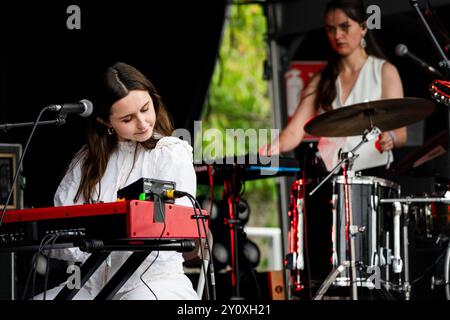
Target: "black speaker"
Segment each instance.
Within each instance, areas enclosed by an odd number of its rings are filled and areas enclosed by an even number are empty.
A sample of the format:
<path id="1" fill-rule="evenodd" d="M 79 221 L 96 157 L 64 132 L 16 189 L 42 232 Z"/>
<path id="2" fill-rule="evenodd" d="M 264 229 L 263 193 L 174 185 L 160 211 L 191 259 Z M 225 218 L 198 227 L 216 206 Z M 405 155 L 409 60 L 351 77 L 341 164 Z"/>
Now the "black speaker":
<path id="1" fill-rule="evenodd" d="M 0 252 L 0 300 L 15 300 L 16 298 L 16 255 L 12 252 Z"/>

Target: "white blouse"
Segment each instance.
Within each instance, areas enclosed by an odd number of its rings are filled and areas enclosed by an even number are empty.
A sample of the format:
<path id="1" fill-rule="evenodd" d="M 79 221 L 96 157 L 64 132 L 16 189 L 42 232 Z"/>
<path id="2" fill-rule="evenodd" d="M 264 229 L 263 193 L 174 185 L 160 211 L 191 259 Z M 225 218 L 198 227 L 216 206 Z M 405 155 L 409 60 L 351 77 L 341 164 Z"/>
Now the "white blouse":
<path id="1" fill-rule="evenodd" d="M 107 202 L 116 202 L 117 191 L 143 177 L 176 182 L 176 190 L 187 192 L 195 197 L 196 191 L 196 177 L 193 164 L 192 148 L 187 142 L 174 137 L 164 137 L 158 141 L 154 149 L 148 150 L 133 141 L 119 142 L 118 147 L 111 155 L 104 175 L 101 180 L 100 195 L 98 183 L 91 199 Z M 150 264 L 154 262 L 142 278 L 151 286 L 152 281 L 165 279 L 178 278 L 184 274 L 182 253 L 171 251 L 160 251 L 159 254 L 153 251 L 117 293 L 131 290 L 143 284 L 140 277 Z M 117 251 L 111 253 L 106 262 L 93 274 L 84 287 L 94 297 L 105 284 L 133 252 Z M 85 199 L 81 196 L 76 203 L 73 200 L 78 188 L 81 177 L 82 160 L 72 164 L 73 169 L 66 174 L 59 186 L 54 197 L 54 206 L 64 206 L 84 203 Z M 70 248 L 61 250 L 54 250 L 51 256 L 58 259 L 76 262 L 84 262 L 90 254 L 81 251 L 77 248 Z M 176 204 L 193 207 L 191 202 L 185 197 L 174 200 Z M 186 299 L 196 299 L 195 292 L 191 287 L 186 289 Z M 183 292 L 182 285 L 190 282 L 181 281 L 179 291 Z"/>
<path id="2" fill-rule="evenodd" d="M 387 61 L 371 56 L 369 56 L 361 69 L 357 79 L 346 101 L 342 101 L 341 96 L 341 85 L 338 77 L 335 82 L 337 94 L 332 104 L 333 109 L 336 109 L 359 103 L 381 99 L 382 93 L 382 66 Z M 319 141 L 318 148 L 320 154 L 329 172 L 338 164 L 338 153 L 341 148 L 343 152 L 347 152 L 353 149 L 361 140 L 362 132 L 361 135 L 355 136 L 334 138 L 322 137 Z M 357 171 L 369 168 L 385 165 L 393 161 L 393 155 L 391 151 L 380 153 L 375 146 L 376 140 L 372 140 L 363 144 L 356 152 L 359 155 L 354 162 L 352 171 Z"/>

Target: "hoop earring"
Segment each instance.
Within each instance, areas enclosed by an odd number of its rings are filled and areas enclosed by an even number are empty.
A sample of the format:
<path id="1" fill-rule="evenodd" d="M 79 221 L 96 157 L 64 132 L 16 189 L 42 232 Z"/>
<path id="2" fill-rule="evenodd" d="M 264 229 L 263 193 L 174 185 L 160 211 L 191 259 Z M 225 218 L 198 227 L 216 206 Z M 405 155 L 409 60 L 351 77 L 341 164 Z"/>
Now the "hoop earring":
<path id="1" fill-rule="evenodd" d="M 115 130 L 111 127 L 112 128 L 108 128 L 107 131 L 109 135 L 113 135 L 114 131 Z"/>
<path id="2" fill-rule="evenodd" d="M 367 43 L 364 37 L 362 37 L 360 42 L 360 46 L 364 49 L 365 47 L 366 49 Z"/>

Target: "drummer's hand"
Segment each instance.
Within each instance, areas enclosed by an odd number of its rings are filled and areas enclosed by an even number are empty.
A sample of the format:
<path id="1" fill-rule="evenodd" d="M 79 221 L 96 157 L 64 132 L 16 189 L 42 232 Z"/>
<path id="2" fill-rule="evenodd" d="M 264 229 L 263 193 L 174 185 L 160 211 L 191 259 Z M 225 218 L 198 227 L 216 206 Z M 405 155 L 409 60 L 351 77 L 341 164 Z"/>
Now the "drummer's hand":
<path id="1" fill-rule="evenodd" d="M 383 132 L 380 136 L 379 141 L 380 146 L 382 151 L 388 151 L 393 149 L 394 147 L 394 141 L 392 135 L 387 132 Z"/>
<path id="2" fill-rule="evenodd" d="M 259 155 L 264 156 L 270 156 L 275 154 L 279 154 L 279 146 L 278 144 L 270 143 L 268 144 L 266 144 L 260 147 L 258 151 Z"/>

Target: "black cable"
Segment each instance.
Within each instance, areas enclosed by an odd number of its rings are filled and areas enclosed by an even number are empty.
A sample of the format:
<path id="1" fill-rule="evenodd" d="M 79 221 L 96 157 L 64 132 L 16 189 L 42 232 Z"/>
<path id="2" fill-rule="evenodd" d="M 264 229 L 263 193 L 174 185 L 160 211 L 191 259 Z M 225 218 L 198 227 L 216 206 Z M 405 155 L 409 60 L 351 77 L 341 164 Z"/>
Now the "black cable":
<path id="1" fill-rule="evenodd" d="M 31 263 L 31 267 L 27 277 L 22 295 L 22 300 L 25 300 L 26 294 L 28 290 L 29 283 L 33 274 L 33 270 L 35 269 L 36 261 L 38 256 L 35 254 L 32 259 Z M 41 246 L 45 239 L 49 236 L 51 236 L 48 234 L 46 235 L 45 235 L 41 241 L 39 248 Z"/>
<path id="2" fill-rule="evenodd" d="M 194 210 L 199 238 L 199 244 L 201 260 L 201 268 L 205 278 L 205 282 L 206 294 L 207 300 L 210 300 L 209 285 L 207 274 L 205 267 L 203 262 L 205 258 L 203 244 L 202 246 L 201 235 L 200 224 L 199 220 L 203 216 L 201 211 L 201 207 L 199 205 L 198 210 L 199 210 L 197 213 L 197 207 L 198 201 L 193 196 L 188 193 L 184 193 L 188 198 L 192 204 Z M 205 233 L 206 242 L 207 242 L 209 248 L 207 233 Z M 210 261 L 212 257 L 213 256 L 210 256 Z"/>
<path id="3" fill-rule="evenodd" d="M 156 261 L 159 256 L 160 250 L 160 241 L 166 229 L 166 220 L 164 216 L 163 222 L 164 220 L 164 224 L 163 229 L 158 239 L 157 244 L 157 252 L 155 257 L 153 260 L 145 270 L 141 273 L 140 278 L 140 279 L 143 283 L 150 291 L 155 297 L 156 300 L 159 300 L 157 296 L 147 283 L 144 281 L 143 276 L 150 268 Z M 163 212 L 162 207 L 162 201 L 161 197 L 157 194 L 153 194 L 153 200 L 154 204 L 156 203 L 155 198 L 158 198 L 158 203 L 161 214 Z"/>
<path id="4" fill-rule="evenodd" d="M 13 179 L 12 186 L 9 193 L 6 201 L 3 208 L 1 217 L 0 218 L 0 229 L 1 229 L 3 222 L 4 217 L 9 203 L 16 186 L 16 181 L 21 171 L 23 160 L 33 135 L 41 117 L 44 112 L 49 109 L 49 107 L 45 107 L 39 112 L 38 116 L 33 125 L 31 132 L 27 141 L 25 147 L 21 156 Z"/>
<path id="5" fill-rule="evenodd" d="M 206 240 L 208 245 L 207 246 L 208 253 L 210 258 L 209 267 L 210 265 L 211 279 L 211 283 L 213 295 L 213 300 L 216 300 L 215 283 L 214 266 L 212 253 L 209 239 L 208 235 L 209 233 L 206 227 L 205 219 L 201 219 L 203 228 L 205 235 Z M 197 205 L 198 209 L 199 209 L 200 215 L 202 215 L 201 211 L 201 207 L 199 203 L 195 197 L 193 197 L 193 199 Z"/>
<path id="6" fill-rule="evenodd" d="M 206 224 L 203 218 L 202 219 L 203 215 L 201 211 L 201 206 L 196 198 L 192 195 L 186 192 L 178 191 L 189 199 L 193 207 L 197 222 L 197 226 L 199 238 L 199 244 L 201 260 L 202 260 L 201 264 L 201 268 L 205 278 L 206 296 L 209 301 L 210 299 L 209 285 L 207 271 L 204 266 L 203 261 L 205 259 L 204 250 L 203 246 L 201 242 L 201 234 L 199 220 L 201 220 L 204 233 L 205 233 L 205 239 L 207 244 L 207 248 L 209 256 L 209 267 L 212 274 L 211 277 L 211 283 L 213 290 L 213 300 L 217 299 L 216 298 L 214 274 L 213 259 L 208 235 L 208 231 L 206 227 Z M 211 201 L 212 204 L 212 198 Z"/>
<path id="7" fill-rule="evenodd" d="M 210 259 L 209 265 L 211 274 L 211 283 L 213 296 L 212 300 L 216 300 L 215 283 L 214 267 L 212 254 L 208 235 L 209 233 L 206 227 L 205 219 L 201 218 L 203 229 L 204 231 L 207 244 L 207 248 Z M 203 215 L 201 211 L 201 206 L 196 198 L 189 194 L 190 197 L 194 200 L 196 204 L 200 214 L 198 215 L 203 216 Z"/>
<path id="8" fill-rule="evenodd" d="M 210 245 L 208 234 L 208 229 L 207 231 L 205 220 L 203 215 L 201 211 L 201 206 L 196 198 L 190 194 L 186 192 L 180 192 L 189 198 L 193 206 L 195 213 L 197 217 L 197 222 L 198 232 L 200 240 L 201 259 L 204 260 L 203 246 L 201 246 L 201 234 L 198 221 L 200 219 L 202 222 L 203 229 L 205 234 L 205 239 L 207 244 L 207 248 L 209 256 L 209 266 L 211 274 L 211 283 L 213 295 L 213 300 L 216 300 L 215 283 L 214 269 L 213 262 L 213 258 L 211 250 Z M 202 270 L 205 276 L 205 284 L 207 292 L 207 299 L 210 300 L 209 293 L 209 285 L 207 277 L 207 273 L 202 262 Z M 198 208 L 198 214 L 197 210 Z"/>
<path id="9" fill-rule="evenodd" d="M 46 300 L 46 296 L 48 281 L 49 272 L 50 260 L 49 256 L 47 255 L 48 259 L 47 257 L 46 269 L 44 279 L 44 287 L 43 296 L 43 300 Z M 50 254 L 51 253 L 56 242 L 60 235 L 58 233 L 54 238 L 47 253 L 48 254 Z"/>
<path id="10" fill-rule="evenodd" d="M 40 254 L 41 254 L 42 248 L 52 241 L 52 240 L 54 236 L 53 234 L 46 234 L 42 239 L 39 246 L 38 252 L 33 256 L 31 269 L 28 275 L 27 280 L 25 285 L 22 299 L 24 300 L 26 295 L 31 277 L 33 277 L 32 286 L 31 299 L 33 299 L 35 294 L 35 284 L 36 274 L 37 260 Z M 50 238 L 47 240 L 45 239 Z"/>

